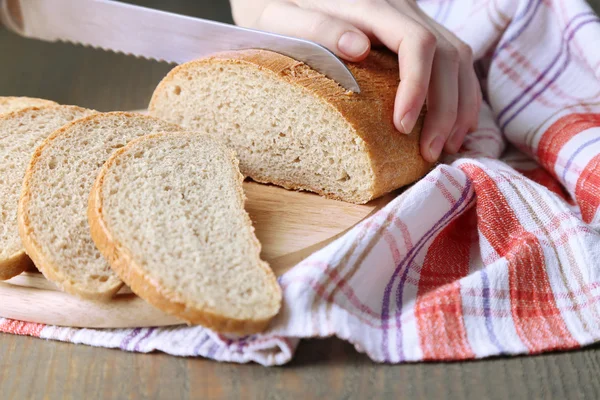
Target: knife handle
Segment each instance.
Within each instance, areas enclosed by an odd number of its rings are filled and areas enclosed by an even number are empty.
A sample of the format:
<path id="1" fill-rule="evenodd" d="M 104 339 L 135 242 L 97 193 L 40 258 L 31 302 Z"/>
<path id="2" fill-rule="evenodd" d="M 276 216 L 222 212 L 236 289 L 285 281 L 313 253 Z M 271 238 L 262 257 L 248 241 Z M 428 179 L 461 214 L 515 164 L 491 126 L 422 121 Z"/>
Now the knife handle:
<path id="1" fill-rule="evenodd" d="M 18 34 L 23 35 L 24 31 L 23 19 L 19 0 L 0 0 L 0 24 L 13 31 Z"/>

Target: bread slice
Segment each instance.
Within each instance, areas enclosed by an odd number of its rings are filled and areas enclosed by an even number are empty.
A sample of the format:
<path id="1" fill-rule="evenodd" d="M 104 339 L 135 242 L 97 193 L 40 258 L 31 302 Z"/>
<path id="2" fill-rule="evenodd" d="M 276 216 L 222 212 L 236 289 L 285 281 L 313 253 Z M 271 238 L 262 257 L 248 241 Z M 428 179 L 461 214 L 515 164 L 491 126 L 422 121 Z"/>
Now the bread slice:
<path id="1" fill-rule="evenodd" d="M 118 291 L 122 283 L 95 247 L 90 235 L 87 217 L 87 205 L 89 193 L 97 173 L 102 165 L 116 149 L 121 148 L 134 138 L 155 132 L 182 130 L 178 126 L 144 115 L 116 112 L 93 115 L 70 124 L 55 132 L 37 148 L 28 167 L 19 204 L 18 216 L 19 230 L 26 251 L 42 273 L 66 292 L 90 299 L 107 300 Z"/>
<path id="2" fill-rule="evenodd" d="M 2 114 L 20 110 L 25 108 L 34 107 L 41 107 L 45 106 L 58 105 L 58 103 L 48 100 L 36 98 L 24 97 L 4 97 L 0 96 L 0 114 Z"/>
<path id="3" fill-rule="evenodd" d="M 244 209 L 243 179 L 232 151 L 219 141 L 202 134 L 188 133 L 150 135 L 136 140 L 114 154 L 102 169 L 91 192 L 88 213 L 93 239 L 112 267 L 135 293 L 156 307 L 193 324 L 200 324 L 216 331 L 247 334 L 263 331 L 280 308 L 281 292 L 274 274 L 266 263 L 259 258 L 260 246 L 248 215 Z"/>
<path id="4" fill-rule="evenodd" d="M 239 156 L 241 172 L 256 181 L 276 184 L 287 188 L 309 190 L 329 197 L 356 203 L 363 203 L 417 180 L 432 167 L 420 156 L 419 145 L 422 115 L 411 134 L 407 136 L 397 131 L 393 124 L 393 107 L 399 81 L 398 62 L 393 54 L 373 51 L 364 62 L 348 65 L 361 87 L 361 94 L 346 91 L 335 82 L 300 62 L 274 52 L 259 50 L 245 50 L 218 54 L 178 66 L 165 77 L 155 90 L 149 108 L 152 115 L 177 123 L 187 128 L 223 137 Z"/>
<path id="5" fill-rule="evenodd" d="M 72 106 L 46 106 L 39 108 L 28 108 L 0 115 L 0 157 L 2 161 L 0 165 L 0 199 L 1 203 L 0 222 L 2 234 L 0 238 L 0 280 L 10 279 L 31 267 L 31 261 L 25 253 L 19 234 L 17 226 L 17 207 L 24 175 L 31 156 L 38 145 L 55 130 L 73 120 L 90 114 L 94 111 Z"/>

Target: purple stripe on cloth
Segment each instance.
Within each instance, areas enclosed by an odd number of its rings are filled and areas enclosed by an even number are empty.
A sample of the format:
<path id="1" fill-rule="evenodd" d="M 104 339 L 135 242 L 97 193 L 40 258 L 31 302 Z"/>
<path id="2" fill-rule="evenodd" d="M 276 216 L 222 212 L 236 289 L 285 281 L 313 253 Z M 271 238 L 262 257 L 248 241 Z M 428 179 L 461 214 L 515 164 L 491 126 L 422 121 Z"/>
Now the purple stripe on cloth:
<path id="1" fill-rule="evenodd" d="M 513 23 L 519 21 L 525 17 L 532 6 L 535 2 L 535 0 L 529 0 L 526 6 L 522 12 L 522 13 L 516 15 L 513 19 Z M 538 5 L 542 2 L 541 1 L 537 3 Z"/>
<path id="2" fill-rule="evenodd" d="M 119 347 L 123 350 L 126 350 L 131 340 L 139 334 L 141 330 L 141 328 L 135 328 L 129 333 L 121 343 Z"/>
<path id="3" fill-rule="evenodd" d="M 398 349 L 400 359 L 404 359 L 401 336 L 401 324 L 400 317 L 401 313 L 403 286 L 407 279 L 408 267 L 411 264 L 418 253 L 425 244 L 444 224 L 456 211 L 466 199 L 471 187 L 471 183 L 468 179 L 459 200 L 452 206 L 450 210 L 443 215 L 441 219 L 434 224 L 431 229 L 426 232 L 424 236 L 420 238 L 416 245 L 409 250 L 404 258 L 397 266 L 394 271 L 390 280 L 386 286 L 382 302 L 382 310 L 381 314 L 382 324 L 382 349 L 386 362 L 390 359 L 388 345 L 389 315 L 391 292 L 396 279 L 405 265 L 407 266 L 401 278 L 399 291 L 396 297 L 396 302 L 400 308 L 395 313 L 397 330 L 400 339 Z M 465 207 L 469 205 L 470 201 Z"/>
<path id="4" fill-rule="evenodd" d="M 564 43 L 567 49 L 567 56 L 564 63 L 560 68 L 542 87 L 539 91 L 538 91 L 518 109 L 516 110 L 514 114 L 501 125 L 501 129 L 503 129 L 519 115 L 525 108 L 539 97 L 550 85 L 554 84 L 566 69 L 571 59 L 571 54 L 568 50 L 568 45 L 579 29 L 590 23 L 596 22 L 600 22 L 600 18 L 594 15 L 594 18 L 590 20 L 584 21 L 577 25 Z M 537 81 L 539 81 L 548 71 L 544 71 Z M 520 96 L 517 102 L 524 97 Z M 548 69 L 552 68 L 551 64 Z M 562 48 L 561 53 L 562 55 Z"/>
<path id="5" fill-rule="evenodd" d="M 199 355 L 199 352 L 202 347 L 210 338 L 210 337 L 205 331 L 204 335 L 197 345 L 195 346 L 193 350 L 193 354 Z"/>
<path id="6" fill-rule="evenodd" d="M 402 323 L 401 319 L 403 303 L 403 292 L 408 277 L 408 273 L 410 269 L 409 266 L 412 265 L 414 260 L 421 249 L 415 253 L 412 256 L 403 272 L 396 294 L 396 309 L 395 318 L 398 328 L 396 332 L 397 341 L 400 355 L 402 359 L 404 358 L 403 354 L 402 337 Z M 464 202 L 465 198 L 461 196 L 458 203 L 465 203 L 463 207 L 457 211 L 455 215 L 461 215 L 470 205 L 472 200 L 476 199 L 474 193 L 472 197 L 469 201 Z M 422 243 L 420 247 L 424 247 L 427 242 L 434 236 L 436 232 L 432 232 L 429 238 Z M 446 227 L 452 220 L 451 217 L 444 225 L 439 227 L 438 231 Z M 468 185 L 470 187 L 470 181 Z"/>
<path id="7" fill-rule="evenodd" d="M 255 339 L 256 337 L 256 335 L 251 335 L 243 337 L 236 341 L 236 344 L 239 350 L 241 350 L 248 345 L 248 343 Z"/>
<path id="8" fill-rule="evenodd" d="M 600 137 L 599 137 L 592 139 L 584 143 L 579 147 L 576 150 L 570 157 L 567 162 L 565 166 L 562 174 L 562 178 L 563 182 L 566 181 L 566 174 L 575 158 L 581 151 L 592 144 L 596 143 L 600 141 Z"/>
<path id="9" fill-rule="evenodd" d="M 219 347 L 217 343 L 213 343 L 215 344 L 212 344 L 208 351 L 208 353 L 206 356 L 209 358 L 214 358 L 215 355 Z"/>
<path id="10" fill-rule="evenodd" d="M 491 342 L 498 350 L 500 354 L 504 354 L 505 350 L 500 343 L 494 331 L 491 313 L 490 300 L 490 296 L 489 279 L 487 274 L 484 269 L 481 271 L 482 283 L 483 307 L 485 322 L 486 329 Z"/>
<path id="11" fill-rule="evenodd" d="M 498 113 L 497 118 L 499 120 L 516 104 L 543 79 L 546 75 L 556 64 L 562 55 L 564 54 L 565 44 L 568 43 L 563 36 L 560 49 L 558 53 L 542 72 L 541 72 L 536 79 L 521 92 L 517 95 Z M 566 26 L 563 31 L 563 35 L 568 32 L 571 27 L 571 25 L 575 23 L 575 21 L 581 17 L 585 17 L 589 13 L 581 13 L 572 18 Z M 569 40 L 569 37 L 566 39 Z"/>
<path id="12" fill-rule="evenodd" d="M 526 7 L 523 13 L 515 18 L 511 26 L 526 16 L 533 3 L 535 4 L 533 11 L 529 17 L 517 31 L 503 42 L 500 43 L 494 51 L 491 59 L 494 60 L 499 54 L 503 50 L 510 44 L 516 40 L 525 30 L 529 25 L 533 19 L 542 3 L 542 0 L 533 0 L 528 2 Z"/>
<path id="13" fill-rule="evenodd" d="M 151 335 L 151 333 L 155 331 L 157 329 L 155 328 L 148 328 L 147 332 L 138 340 L 134 347 L 134 351 L 139 351 L 140 349 L 140 344 L 147 338 Z"/>

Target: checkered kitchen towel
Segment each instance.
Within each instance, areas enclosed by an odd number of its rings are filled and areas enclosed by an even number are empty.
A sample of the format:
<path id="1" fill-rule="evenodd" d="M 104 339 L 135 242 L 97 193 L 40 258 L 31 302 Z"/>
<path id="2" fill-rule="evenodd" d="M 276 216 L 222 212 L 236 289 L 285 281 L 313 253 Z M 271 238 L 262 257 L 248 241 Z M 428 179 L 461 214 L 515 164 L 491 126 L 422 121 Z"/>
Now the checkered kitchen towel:
<path id="1" fill-rule="evenodd" d="M 480 129 L 467 137 L 461 156 L 452 157 L 370 219 L 280 277 L 285 306 L 268 333 L 239 339 L 228 338 L 199 327 L 113 330 L 68 329 L 0 319 L 0 331 L 147 353 L 156 349 L 175 355 L 201 356 L 224 361 L 244 362 L 253 361 L 266 365 L 283 364 L 291 359 L 300 338 L 335 335 L 352 343 L 376 361 L 393 363 L 424 360 L 461 360 L 503 354 L 531 354 L 551 350 L 576 348 L 600 340 L 600 19 L 583 0 L 433 0 L 420 2 L 425 10 L 471 45 L 479 62 L 488 101 L 480 113 Z"/>

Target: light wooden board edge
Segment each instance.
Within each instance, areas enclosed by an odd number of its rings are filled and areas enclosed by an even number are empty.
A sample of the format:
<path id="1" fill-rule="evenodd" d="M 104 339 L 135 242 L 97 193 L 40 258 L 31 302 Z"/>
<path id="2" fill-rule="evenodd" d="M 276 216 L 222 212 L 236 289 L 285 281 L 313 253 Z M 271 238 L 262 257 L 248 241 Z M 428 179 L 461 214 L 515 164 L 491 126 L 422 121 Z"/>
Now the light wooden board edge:
<path id="1" fill-rule="evenodd" d="M 116 296 L 109 302 L 104 303 L 81 299 L 59 291 L 34 288 L 21 286 L 0 282 L 0 304 L 2 304 L 2 317 L 29 322 L 61 326 L 60 321 L 71 321 L 65 326 L 84 328 L 122 328 L 167 326 L 184 324 L 183 322 L 156 309 L 140 298 L 132 294 L 125 294 Z"/>
<path id="2" fill-rule="evenodd" d="M 134 294 L 125 286 L 110 302 L 101 302 L 82 299 L 60 291 L 55 285 L 38 272 L 29 271 L 0 284 L 0 312 L 2 317 L 12 319 L 49 325 L 83 328 L 115 328 L 154 327 L 180 325 L 184 322 L 155 308 Z M 323 241 L 295 252 L 270 260 L 278 265 L 277 272 L 279 276 L 283 274 L 313 253 L 321 249 L 346 233 L 357 224 L 353 224 L 345 230 Z M 394 198 L 396 194 L 390 194 L 374 201 L 370 205 L 373 209 L 364 217 L 367 218 L 382 208 Z"/>

